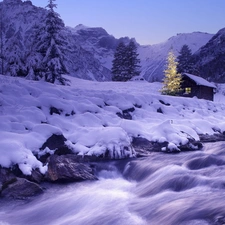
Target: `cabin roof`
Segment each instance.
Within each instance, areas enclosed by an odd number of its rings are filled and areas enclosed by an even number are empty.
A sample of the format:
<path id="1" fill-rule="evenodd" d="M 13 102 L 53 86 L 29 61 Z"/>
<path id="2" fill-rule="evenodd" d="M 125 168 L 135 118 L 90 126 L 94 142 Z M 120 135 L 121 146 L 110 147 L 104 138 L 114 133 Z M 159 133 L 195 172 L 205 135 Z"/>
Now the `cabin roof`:
<path id="1" fill-rule="evenodd" d="M 209 82 L 203 78 L 192 74 L 186 73 L 183 74 L 183 75 L 188 77 L 196 83 L 196 85 L 206 86 L 208 87 L 215 88 L 217 87 L 213 84 Z"/>

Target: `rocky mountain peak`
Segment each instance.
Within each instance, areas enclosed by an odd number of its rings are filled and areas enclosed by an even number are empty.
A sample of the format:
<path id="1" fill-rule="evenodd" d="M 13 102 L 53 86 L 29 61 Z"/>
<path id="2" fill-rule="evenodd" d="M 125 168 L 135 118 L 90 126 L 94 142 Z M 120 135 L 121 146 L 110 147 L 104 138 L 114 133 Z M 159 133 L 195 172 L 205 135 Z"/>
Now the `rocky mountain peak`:
<path id="1" fill-rule="evenodd" d="M 194 32 L 192 33 L 187 33 L 177 34 L 177 35 L 170 38 L 166 41 L 165 42 L 149 46 L 140 46 L 139 48 L 139 52 L 141 59 L 142 68 L 142 72 L 141 75 L 147 80 L 151 82 L 156 81 L 160 81 L 164 78 L 164 74 L 163 72 L 165 68 L 166 60 L 168 53 L 172 48 L 176 57 L 184 44 L 188 45 L 192 52 L 192 53 L 196 52 L 199 48 L 206 44 L 213 36 L 213 34 L 204 33 L 198 32 Z"/>
<path id="2" fill-rule="evenodd" d="M 126 44 L 130 42 L 130 38 L 124 37 L 118 39 L 111 35 L 104 29 L 100 27 L 93 28 L 80 24 L 74 28 L 66 27 L 64 31 L 65 40 L 68 44 L 68 58 L 66 64 L 67 64 L 69 73 L 73 76 L 81 78 L 102 81 L 111 80 L 111 71 L 112 62 L 115 50 L 119 42 L 122 41 Z M 225 28 L 219 31 L 216 35 L 200 32 L 186 33 L 180 33 L 159 44 L 142 46 L 138 44 L 139 57 L 141 61 L 142 69 L 141 75 L 148 81 L 161 81 L 168 52 L 172 48 L 176 56 L 184 44 L 188 45 L 197 58 L 202 57 L 204 62 L 209 61 L 210 57 L 214 59 L 214 54 L 220 55 L 225 48 L 223 44 L 225 41 Z M 31 1 L 11 0 L 3 0 L 0 4 L 0 9 L 4 9 L 4 13 L 2 14 L 4 23 L 3 32 L 4 32 L 5 42 L 9 43 L 9 39 L 15 36 L 15 34 L 19 32 L 25 43 L 23 43 L 25 51 L 29 50 L 32 41 L 29 39 L 32 35 L 34 25 L 41 25 L 44 17 L 47 11 L 43 8 L 34 6 Z M 207 58 L 203 56 L 208 55 Z"/>
<path id="3" fill-rule="evenodd" d="M 5 0 L 2 2 L 0 2 L 0 11 L 1 9 L 5 12 L 2 14 L 3 18 L 3 29 L 2 29 L 4 40 L 3 46 L 7 55 L 11 54 L 15 41 L 19 49 L 15 50 L 21 59 L 21 62 L 26 62 L 28 53 L 32 47 L 33 39 L 31 39 L 35 37 L 35 31 L 34 27 L 42 26 L 43 20 L 47 12 L 47 10 L 43 8 L 34 6 L 31 1 L 11 0 Z M 82 78 L 92 80 L 96 80 L 100 81 L 105 80 L 110 80 L 111 78 L 110 71 L 102 65 L 100 61 L 94 56 L 94 52 L 86 49 L 82 46 L 83 42 L 79 40 L 85 40 L 85 36 L 93 38 L 95 32 L 88 31 L 89 33 L 82 32 L 84 38 L 80 38 L 81 35 L 75 35 L 70 29 L 66 28 L 63 32 L 64 38 L 67 45 L 66 52 L 67 50 L 67 59 L 65 59 L 68 71 L 70 75 Z M 107 32 L 102 28 L 98 28 L 98 32 L 95 36 L 97 41 L 97 38 L 101 34 L 107 36 Z M 16 39 L 16 33 L 22 38 L 20 40 Z M 5 68 L 6 71 L 6 65 Z"/>
<path id="4" fill-rule="evenodd" d="M 194 64 L 195 63 L 196 67 L 198 70 L 198 75 L 205 78 L 210 81 L 219 82 L 220 84 L 220 82 L 224 83 L 225 81 L 225 63 L 224 65 L 225 57 L 225 28 L 224 28 L 220 30 L 213 36 L 213 37 L 194 54 L 193 59 Z"/>

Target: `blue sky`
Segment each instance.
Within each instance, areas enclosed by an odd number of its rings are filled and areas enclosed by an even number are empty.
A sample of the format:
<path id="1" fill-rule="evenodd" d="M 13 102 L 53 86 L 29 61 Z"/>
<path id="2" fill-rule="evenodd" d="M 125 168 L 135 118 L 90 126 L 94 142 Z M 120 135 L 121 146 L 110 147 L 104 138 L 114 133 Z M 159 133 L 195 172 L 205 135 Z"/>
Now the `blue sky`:
<path id="1" fill-rule="evenodd" d="M 76 25 L 81 24 L 92 27 L 103 27 L 110 34 L 118 38 L 123 36 L 134 37 L 141 44 L 153 44 L 162 42 L 175 35 L 178 33 L 188 33 L 196 31 L 215 33 L 221 28 L 225 27 L 225 0 L 57 0 L 57 11 L 67 26 L 75 27 Z M 44 7 L 48 4 L 48 0 L 32 0 L 32 3 L 37 6 Z"/>

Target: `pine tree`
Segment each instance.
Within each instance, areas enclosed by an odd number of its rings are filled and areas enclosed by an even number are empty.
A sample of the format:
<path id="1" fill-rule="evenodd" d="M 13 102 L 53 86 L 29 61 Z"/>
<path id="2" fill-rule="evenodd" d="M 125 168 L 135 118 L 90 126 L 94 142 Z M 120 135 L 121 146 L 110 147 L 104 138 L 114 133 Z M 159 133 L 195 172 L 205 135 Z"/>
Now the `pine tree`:
<path id="1" fill-rule="evenodd" d="M 127 67 L 126 80 L 130 80 L 132 77 L 137 76 L 140 74 L 140 70 L 139 72 L 140 66 L 140 59 L 138 59 L 139 54 L 137 52 L 137 47 L 133 40 L 132 39 L 127 47 L 126 56 L 127 61 L 126 59 Z"/>
<path id="2" fill-rule="evenodd" d="M 163 81 L 164 87 L 163 85 L 162 91 L 161 89 L 162 94 L 172 95 L 176 95 L 180 93 L 181 87 L 182 77 L 180 73 L 177 73 L 177 65 L 176 58 L 173 52 L 171 50 L 168 55 L 167 62 L 167 67 L 165 71 L 164 70 L 165 77 Z"/>
<path id="3" fill-rule="evenodd" d="M 121 41 L 118 45 L 114 54 L 114 58 L 112 62 L 112 70 L 111 70 L 113 75 L 112 80 L 115 81 L 125 81 L 124 76 L 125 71 L 126 57 L 126 47 L 124 43 L 122 42 Z"/>
<path id="4" fill-rule="evenodd" d="M 139 67 L 140 69 L 140 61 L 138 58 L 137 47 L 134 42 L 135 41 L 131 40 L 127 47 L 123 42 L 120 42 L 116 49 L 114 56 L 112 68 L 112 72 L 113 76 L 112 80 L 115 81 L 127 81 L 131 79 L 131 78 L 140 74 Z"/>
<path id="5" fill-rule="evenodd" d="M 1 67 L 1 74 L 4 74 L 4 55 L 3 51 L 4 47 L 3 44 L 4 46 L 4 40 L 3 25 L 3 7 L 1 7 L 0 16 L 0 51 Z"/>
<path id="6" fill-rule="evenodd" d="M 65 48 L 66 43 L 62 35 L 62 32 L 64 28 L 64 23 L 60 18 L 59 14 L 54 11 L 54 8 L 56 8 L 56 4 L 54 4 L 54 0 L 48 0 L 49 4 L 45 7 L 49 9 L 45 20 L 45 27 L 40 28 L 37 46 L 38 46 L 37 52 L 41 54 L 43 58 L 38 70 L 40 74 L 44 76 L 45 81 L 53 83 L 57 82 L 61 84 L 66 84 L 66 79 L 62 77 L 62 74 L 66 74 L 67 70 L 64 64 L 65 52 Z"/>
<path id="7" fill-rule="evenodd" d="M 38 80 L 42 79 L 43 74 L 42 73 L 41 67 L 43 58 L 43 56 L 39 50 L 38 51 L 39 47 L 41 34 L 43 34 L 44 27 L 41 22 L 39 25 L 35 24 L 31 29 L 26 38 L 28 48 L 26 54 L 26 62 L 27 70 L 28 74 L 27 74 L 26 78 L 32 80 Z"/>
<path id="8" fill-rule="evenodd" d="M 15 33 L 9 38 L 8 39 L 5 44 L 5 49 L 7 53 L 5 57 L 6 59 L 7 64 L 6 65 L 6 73 L 12 76 L 24 76 L 26 73 L 26 69 L 24 59 L 24 41 L 22 35 L 22 29 L 20 26 L 17 32 L 16 30 Z"/>
<path id="9" fill-rule="evenodd" d="M 177 58 L 178 62 L 177 69 L 178 73 L 192 73 L 193 69 L 193 63 L 191 61 L 192 53 L 189 47 L 187 46 L 189 45 L 183 45 L 179 53 L 179 56 Z"/>

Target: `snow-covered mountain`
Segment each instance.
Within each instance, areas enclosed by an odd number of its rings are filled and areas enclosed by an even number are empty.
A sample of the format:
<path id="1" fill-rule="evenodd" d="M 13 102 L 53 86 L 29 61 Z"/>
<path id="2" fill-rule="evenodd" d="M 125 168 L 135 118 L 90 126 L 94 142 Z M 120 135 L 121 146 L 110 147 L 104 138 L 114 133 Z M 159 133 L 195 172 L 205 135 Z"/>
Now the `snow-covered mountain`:
<path id="1" fill-rule="evenodd" d="M 173 49 L 176 56 L 183 45 L 186 44 L 189 46 L 193 53 L 197 51 L 201 47 L 207 43 L 213 36 L 213 34 L 204 33 L 198 32 L 192 32 L 194 33 L 178 34 L 164 42 L 159 44 L 142 46 L 137 43 L 139 56 L 141 63 L 142 68 L 141 74 L 146 80 L 151 82 L 156 81 L 161 81 L 164 75 L 163 72 L 165 66 L 166 60 L 169 50 Z M 111 68 L 114 52 L 118 44 L 122 39 L 125 43 L 129 43 L 129 38 L 126 37 L 118 39 L 109 34 L 102 28 L 90 28 L 83 25 L 79 25 L 74 28 L 70 28 L 83 47 L 88 51 L 93 52 L 95 57 L 100 61 L 102 65 L 110 70 Z"/>
<path id="2" fill-rule="evenodd" d="M 13 53 L 12 48 L 16 46 L 17 55 L 20 55 L 21 61 L 26 61 L 30 51 L 32 47 L 34 32 L 33 27 L 42 23 L 47 11 L 42 8 L 34 6 L 31 1 L 11 0 L 3 0 L 3 2 L 0 2 L 0 7 L 3 24 L 2 33 L 3 31 L 3 44 L 4 54 L 8 55 Z M 93 52 L 85 50 L 82 46 L 78 39 L 73 33 L 70 29 L 65 28 L 63 34 L 65 39 L 67 43 L 67 58 L 65 59 L 65 63 L 70 74 L 85 79 L 102 81 L 111 79 L 110 71 L 102 65 L 100 61 L 95 57 Z M 6 64 L 4 68 L 6 71 Z"/>
<path id="3" fill-rule="evenodd" d="M 224 28 L 220 30 L 210 39 L 210 41 L 203 46 L 193 55 L 193 60 L 198 70 L 200 76 L 205 78 L 211 81 L 224 83 L 225 81 L 225 32 L 225 28 Z"/>
<path id="4" fill-rule="evenodd" d="M 111 69 L 112 61 L 116 47 L 121 39 L 126 43 L 130 42 L 128 37 L 117 39 L 102 28 L 93 28 L 82 25 L 78 25 L 77 27 L 73 28 L 66 27 L 64 31 L 64 36 L 67 43 L 67 56 L 65 63 L 70 74 L 76 77 L 90 80 L 105 81 L 111 80 Z M 33 27 L 34 25 L 42 23 L 42 19 L 46 13 L 46 9 L 34 6 L 31 1 L 13 0 L 5 0 L 0 3 L 0 7 L 3 11 L 3 31 L 5 46 L 11 53 L 10 46 L 18 45 L 17 52 L 20 48 L 22 61 L 26 61 L 27 54 L 31 48 Z M 141 61 L 142 70 L 141 75 L 148 81 L 161 81 L 168 51 L 172 48 L 176 55 L 183 45 L 186 44 L 190 47 L 193 53 L 208 42 L 212 38 L 213 34 L 195 32 L 188 34 L 179 34 L 160 44 L 146 46 L 142 46 L 137 43 L 138 47 L 139 57 Z"/>
<path id="5" fill-rule="evenodd" d="M 199 48 L 206 44 L 213 36 L 213 34 L 204 33 L 198 32 L 192 32 L 194 33 L 190 33 L 178 34 L 170 38 L 166 41 L 162 43 L 148 46 L 140 46 L 139 48 L 139 52 L 141 60 L 142 70 L 141 75 L 147 80 L 152 82 L 153 81 L 161 81 L 163 77 L 164 76 L 163 71 L 165 68 L 166 59 L 169 51 L 172 49 L 174 51 L 175 55 L 179 55 L 178 54 L 184 44 L 188 45 L 192 52 L 192 53 L 196 52 Z"/>
<path id="6" fill-rule="evenodd" d="M 122 41 L 125 43 L 129 43 L 129 39 L 128 37 L 124 37 L 119 39 L 117 39 L 112 35 L 108 34 L 106 30 L 100 27 L 87 27 L 81 24 L 80 24 L 74 28 L 67 27 L 71 30 L 72 34 L 73 33 L 74 37 L 86 51 L 91 52 L 92 52 L 95 58 L 100 61 L 101 64 L 108 69 L 111 70 L 113 57 L 114 57 L 114 53 L 117 46 L 120 41 Z"/>

